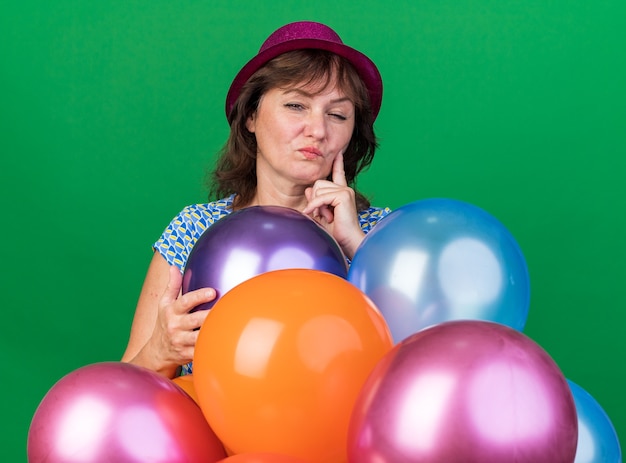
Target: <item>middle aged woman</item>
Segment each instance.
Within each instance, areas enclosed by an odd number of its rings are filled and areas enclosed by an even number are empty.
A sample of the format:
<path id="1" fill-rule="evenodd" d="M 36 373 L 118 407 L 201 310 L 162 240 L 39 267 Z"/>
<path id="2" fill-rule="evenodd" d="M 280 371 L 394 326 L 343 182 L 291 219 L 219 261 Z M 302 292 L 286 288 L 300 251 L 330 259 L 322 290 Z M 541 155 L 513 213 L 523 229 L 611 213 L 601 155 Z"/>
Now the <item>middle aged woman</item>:
<path id="1" fill-rule="evenodd" d="M 154 246 L 155 251 L 138 301 L 127 348 L 122 360 L 149 368 L 169 377 L 175 376 L 183 365 L 183 373 L 190 373 L 198 329 L 207 315 L 207 311 L 189 312 L 197 305 L 213 300 L 216 296 L 214 288 L 200 289 L 181 295 L 182 272 L 192 247 L 203 232 L 216 221 L 233 211 L 256 205 L 273 205 L 293 208 L 316 219 L 337 241 L 348 258 L 352 257 L 365 235 L 390 209 L 372 207 L 366 197 L 356 190 L 356 176 L 371 164 L 377 144 L 373 126 L 382 102 L 382 82 L 378 69 L 368 57 L 345 44 L 331 28 L 321 23 L 302 21 L 285 25 L 271 34 L 254 57 L 243 67 L 232 82 L 226 101 L 226 113 L 231 130 L 211 177 L 211 196 L 222 199 L 207 203 L 187 206 L 173 219 Z"/>

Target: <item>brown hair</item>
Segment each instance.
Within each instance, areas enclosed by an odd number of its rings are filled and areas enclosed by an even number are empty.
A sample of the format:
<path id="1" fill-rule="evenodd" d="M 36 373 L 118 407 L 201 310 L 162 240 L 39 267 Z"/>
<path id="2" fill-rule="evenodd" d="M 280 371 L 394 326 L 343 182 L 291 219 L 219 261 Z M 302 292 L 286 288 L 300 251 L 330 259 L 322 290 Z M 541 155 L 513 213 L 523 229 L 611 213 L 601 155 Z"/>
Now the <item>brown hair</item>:
<path id="1" fill-rule="evenodd" d="M 328 51 L 311 49 L 303 49 L 285 53 L 273 59 L 261 68 L 246 82 L 229 116 L 230 136 L 219 154 L 215 169 L 210 176 L 210 194 L 217 199 L 236 193 L 234 208 L 245 206 L 253 199 L 256 189 L 256 160 L 257 148 L 255 135 L 247 130 L 246 121 L 257 109 L 262 95 L 269 90 L 275 88 L 284 88 L 294 84 L 309 84 L 319 82 L 323 84 L 320 90 L 326 89 L 336 77 L 338 87 L 351 99 L 355 107 L 355 125 L 352 137 L 344 154 L 344 165 L 347 182 L 355 191 L 358 210 L 366 209 L 370 204 L 368 199 L 356 190 L 356 176 L 372 163 L 377 146 L 377 142 L 373 127 L 373 117 L 366 87 L 351 64 L 340 56 Z"/>

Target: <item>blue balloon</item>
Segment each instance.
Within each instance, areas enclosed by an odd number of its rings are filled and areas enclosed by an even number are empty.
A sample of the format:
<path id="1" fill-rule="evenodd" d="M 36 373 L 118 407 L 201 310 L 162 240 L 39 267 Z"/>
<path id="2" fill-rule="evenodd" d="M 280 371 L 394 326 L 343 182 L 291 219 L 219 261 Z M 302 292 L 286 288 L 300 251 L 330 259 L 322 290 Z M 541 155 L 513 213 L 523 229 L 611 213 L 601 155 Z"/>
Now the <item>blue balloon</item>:
<path id="1" fill-rule="evenodd" d="M 580 386 L 568 379 L 568 383 L 574 399 L 578 418 L 578 440 L 575 463 L 621 463 L 622 459 L 620 446 L 617 434 L 607 414 L 596 400 L 585 390 Z"/>
<path id="2" fill-rule="evenodd" d="M 485 320 L 503 324 L 520 331 L 524 328 L 528 314 L 530 295 L 528 270 L 523 254 L 510 232 L 494 217 L 478 207 L 461 201 L 449 199 L 427 199 L 413 202 L 396 209 L 381 221 L 365 238 L 356 252 L 348 273 L 348 280 L 371 298 L 386 319 L 396 343 L 422 329 L 445 321 L 460 320 Z"/>

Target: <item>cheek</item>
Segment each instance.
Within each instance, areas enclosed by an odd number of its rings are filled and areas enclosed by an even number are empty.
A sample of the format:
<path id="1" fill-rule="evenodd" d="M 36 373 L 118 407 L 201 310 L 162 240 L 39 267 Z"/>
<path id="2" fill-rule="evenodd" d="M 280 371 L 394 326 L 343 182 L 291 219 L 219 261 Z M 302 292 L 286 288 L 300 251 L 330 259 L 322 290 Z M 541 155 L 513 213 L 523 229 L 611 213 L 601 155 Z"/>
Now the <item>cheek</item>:
<path id="1" fill-rule="evenodd" d="M 259 131 L 262 130 L 262 135 L 264 139 L 276 143 L 287 143 L 297 136 L 299 132 L 299 127 L 295 124 L 290 124 L 278 118 L 271 120 L 266 120 L 262 128 L 257 126 L 257 136 L 259 135 Z"/>
<path id="2" fill-rule="evenodd" d="M 326 158 L 325 160 L 324 167 L 321 169 L 323 174 L 323 178 L 327 178 L 331 176 L 334 160 L 336 156 L 331 157 L 333 158 Z"/>
<path id="3" fill-rule="evenodd" d="M 354 125 L 350 126 L 352 127 L 347 127 L 340 131 L 337 136 L 337 143 L 343 148 L 347 147 L 352 137 L 354 130 Z"/>
<path id="4" fill-rule="evenodd" d="M 257 119 L 256 124 L 255 136 L 257 141 L 257 145 L 258 149 L 266 148 L 270 146 L 275 145 L 280 138 L 280 130 L 275 126 L 271 124 L 266 120 Z"/>

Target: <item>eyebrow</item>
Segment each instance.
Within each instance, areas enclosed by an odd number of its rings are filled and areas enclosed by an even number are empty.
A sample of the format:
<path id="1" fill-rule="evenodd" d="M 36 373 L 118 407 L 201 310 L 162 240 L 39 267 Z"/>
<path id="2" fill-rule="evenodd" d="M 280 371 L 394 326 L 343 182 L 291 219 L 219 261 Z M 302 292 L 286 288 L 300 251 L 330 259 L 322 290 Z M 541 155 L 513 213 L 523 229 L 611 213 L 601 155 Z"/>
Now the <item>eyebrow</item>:
<path id="1" fill-rule="evenodd" d="M 284 91 L 285 94 L 294 93 L 310 98 L 316 95 L 316 93 L 314 93 L 308 92 L 299 88 L 291 88 L 293 89 L 288 89 Z M 345 101 L 352 102 L 352 100 L 347 96 L 331 100 L 331 103 L 334 104 L 340 103 Z"/>

